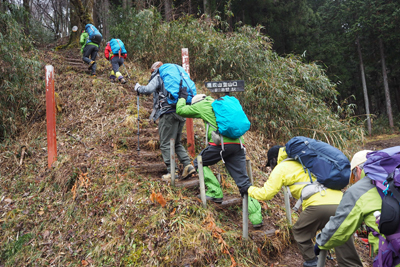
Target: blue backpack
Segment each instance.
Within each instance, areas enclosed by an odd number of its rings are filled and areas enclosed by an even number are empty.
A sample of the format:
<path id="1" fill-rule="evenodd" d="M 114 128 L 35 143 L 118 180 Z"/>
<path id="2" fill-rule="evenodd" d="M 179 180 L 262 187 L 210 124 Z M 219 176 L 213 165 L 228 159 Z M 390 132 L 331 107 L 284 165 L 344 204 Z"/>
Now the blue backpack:
<path id="1" fill-rule="evenodd" d="M 181 66 L 174 64 L 166 63 L 161 66 L 158 70 L 161 77 L 164 83 L 164 87 L 167 92 L 167 96 L 168 104 L 176 104 L 178 100 L 179 95 L 179 91 L 181 87 L 186 87 L 188 93 L 187 104 L 190 104 L 193 97 L 197 94 L 196 89 L 195 83 L 191 80 L 189 75 Z"/>
<path id="2" fill-rule="evenodd" d="M 212 103 L 212 107 L 215 114 L 218 128 L 218 132 L 222 135 L 232 139 L 236 139 L 240 137 L 246 133 L 250 128 L 250 122 L 245 114 L 241 105 L 239 101 L 235 97 L 226 95 L 216 100 Z"/>
<path id="3" fill-rule="evenodd" d="M 324 142 L 302 136 L 298 136 L 289 140 L 286 144 L 286 152 L 290 158 L 293 158 L 301 163 L 305 172 L 307 171 L 310 177 L 310 180 L 312 184 L 311 172 L 317 178 L 317 182 L 328 188 L 338 190 L 342 189 L 348 185 L 350 174 L 350 163 L 347 157 L 338 149 Z"/>
<path id="4" fill-rule="evenodd" d="M 85 31 L 88 33 L 89 37 L 89 40 L 88 38 L 87 43 L 92 42 L 98 44 L 99 46 L 102 40 L 102 35 L 95 26 L 91 24 L 87 24 L 85 27 Z"/>
<path id="5" fill-rule="evenodd" d="M 119 39 L 111 39 L 110 42 L 110 46 L 113 54 L 116 55 L 122 54 L 126 54 L 127 52 L 125 48 L 124 43 Z"/>

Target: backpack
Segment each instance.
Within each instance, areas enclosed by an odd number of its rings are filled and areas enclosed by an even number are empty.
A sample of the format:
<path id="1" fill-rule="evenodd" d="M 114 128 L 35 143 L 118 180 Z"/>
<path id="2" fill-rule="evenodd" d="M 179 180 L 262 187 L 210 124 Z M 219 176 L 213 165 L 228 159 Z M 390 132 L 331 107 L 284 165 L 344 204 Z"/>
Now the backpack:
<path id="1" fill-rule="evenodd" d="M 295 212 L 299 208 L 303 200 L 308 198 L 318 192 L 323 195 L 322 191 L 324 191 L 328 188 L 336 190 L 340 190 L 347 186 L 349 182 L 350 172 L 350 163 L 347 157 L 338 149 L 324 142 L 317 140 L 301 136 L 297 136 L 288 141 L 285 146 L 286 152 L 289 158 L 285 160 L 295 160 L 301 163 L 304 169 L 304 172 L 309 174 L 310 182 L 301 182 L 295 183 L 295 185 L 306 184 L 302 191 L 301 196 L 294 208 Z M 316 176 L 316 181 L 313 182 L 311 175 Z"/>
<path id="2" fill-rule="evenodd" d="M 91 24 L 87 24 L 85 27 L 85 31 L 88 33 L 89 37 L 89 40 L 88 38 L 87 43 L 92 42 L 98 44 L 99 46 L 102 40 L 102 35 L 95 26 Z"/>
<path id="3" fill-rule="evenodd" d="M 179 91 L 181 87 L 186 87 L 188 93 L 188 97 L 186 103 L 190 104 L 192 99 L 196 94 L 196 88 L 195 83 L 191 80 L 189 75 L 181 66 L 174 64 L 166 63 L 161 66 L 158 70 L 161 77 L 164 83 L 164 87 L 166 91 L 168 104 L 176 105 L 179 95 Z"/>
<path id="4" fill-rule="evenodd" d="M 371 152 L 367 154 L 367 160 L 364 164 L 363 168 L 366 176 L 371 179 L 382 199 L 382 203 L 381 212 L 378 224 L 379 233 L 373 232 L 374 236 L 379 236 L 379 246 L 378 255 L 374 261 L 373 267 L 385 267 L 394 266 L 400 263 L 400 178 L 400 146 L 396 146 L 378 151 Z M 385 239 L 382 235 L 381 234 L 385 235 Z"/>
<path id="5" fill-rule="evenodd" d="M 116 55 L 126 54 L 127 52 L 125 48 L 124 43 L 119 39 L 111 39 L 110 42 L 110 47 L 113 54 Z"/>
<path id="6" fill-rule="evenodd" d="M 218 132 L 222 135 L 232 139 L 236 139 L 240 137 L 246 133 L 249 129 L 251 124 L 246 115 L 240 103 L 236 98 L 232 96 L 227 95 L 217 99 L 212 103 L 212 107 L 215 114 L 218 128 Z"/>

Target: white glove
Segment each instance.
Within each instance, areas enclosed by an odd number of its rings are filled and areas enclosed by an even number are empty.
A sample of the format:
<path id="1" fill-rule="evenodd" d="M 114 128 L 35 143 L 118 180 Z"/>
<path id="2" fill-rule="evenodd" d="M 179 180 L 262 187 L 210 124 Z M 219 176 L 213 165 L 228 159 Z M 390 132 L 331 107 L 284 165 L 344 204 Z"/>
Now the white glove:
<path id="1" fill-rule="evenodd" d="M 142 86 L 138 83 L 137 82 L 134 88 L 134 89 L 137 93 L 139 87 Z"/>

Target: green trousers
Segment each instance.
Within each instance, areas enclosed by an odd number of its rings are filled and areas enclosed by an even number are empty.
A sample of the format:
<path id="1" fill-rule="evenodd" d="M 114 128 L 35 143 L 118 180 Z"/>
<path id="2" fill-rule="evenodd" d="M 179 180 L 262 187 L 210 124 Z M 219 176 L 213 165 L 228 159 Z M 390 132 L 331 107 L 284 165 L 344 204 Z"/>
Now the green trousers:
<path id="1" fill-rule="evenodd" d="M 217 179 L 209 167 L 205 166 L 203 166 L 203 168 L 205 184 L 207 187 L 206 195 L 210 197 L 219 198 L 223 198 L 223 193 L 220 185 Z M 248 205 L 249 219 L 252 224 L 255 225 L 262 223 L 261 205 L 260 205 L 258 201 L 254 199 L 249 196 L 248 199 Z"/>

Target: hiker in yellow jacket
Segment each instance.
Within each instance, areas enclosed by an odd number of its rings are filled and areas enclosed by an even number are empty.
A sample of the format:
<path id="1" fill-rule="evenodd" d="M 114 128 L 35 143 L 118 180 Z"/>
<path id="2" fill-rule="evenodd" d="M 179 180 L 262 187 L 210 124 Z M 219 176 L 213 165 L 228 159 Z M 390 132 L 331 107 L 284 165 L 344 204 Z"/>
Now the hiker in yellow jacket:
<path id="1" fill-rule="evenodd" d="M 309 197 L 302 202 L 303 209 L 297 221 L 292 228 L 294 237 L 297 243 L 304 260 L 303 267 L 317 266 L 318 259 L 314 252 L 314 245 L 312 240 L 315 236 L 317 231 L 322 229 L 329 220 L 330 216 L 334 216 L 337 207 L 342 197 L 343 193 L 339 190 L 326 189 Z M 309 177 L 300 163 L 294 160 L 284 160 L 288 157 L 284 147 L 278 146 L 274 146 L 267 152 L 268 159 L 267 166 L 271 167 L 272 171 L 268 179 L 262 187 L 251 186 L 248 190 L 249 196 L 259 200 L 270 200 L 281 190 L 282 186 L 287 186 L 292 196 L 297 199 L 300 199 L 302 189 L 307 185 L 305 184 L 293 184 L 301 182 L 309 182 Z M 340 246 L 335 249 L 339 266 L 363 266 L 356 252 L 352 237 L 346 243 Z"/>

